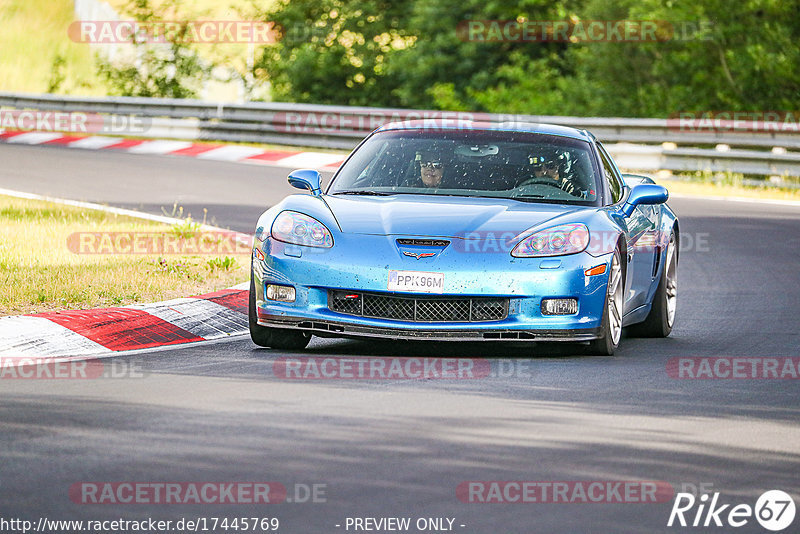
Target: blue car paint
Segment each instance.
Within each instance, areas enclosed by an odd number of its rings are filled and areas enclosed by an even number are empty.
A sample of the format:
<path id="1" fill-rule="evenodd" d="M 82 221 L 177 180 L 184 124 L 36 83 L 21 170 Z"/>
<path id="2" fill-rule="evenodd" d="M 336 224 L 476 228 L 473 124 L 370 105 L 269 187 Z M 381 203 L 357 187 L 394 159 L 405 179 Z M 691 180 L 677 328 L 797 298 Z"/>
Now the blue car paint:
<path id="1" fill-rule="evenodd" d="M 514 258 L 510 253 L 509 238 L 531 228 L 542 229 L 561 224 L 579 222 L 615 243 L 619 239 L 626 255 L 625 326 L 646 319 L 666 260 L 665 243 L 678 221 L 667 205 L 639 206 L 627 217 L 621 213 L 625 198 L 615 205 L 601 207 L 519 202 L 511 199 L 422 195 L 397 195 L 381 197 L 293 194 L 258 218 L 256 244 L 266 258 L 262 261 L 252 255 L 259 323 L 265 326 L 297 326 L 298 322 L 351 325 L 396 331 L 469 331 L 582 332 L 587 340 L 598 336 L 604 310 L 609 268 L 604 275 L 586 276 L 583 271 L 601 264 L 610 265 L 612 252 L 604 248 L 553 258 Z M 389 270 L 408 270 L 444 273 L 444 296 L 505 297 L 511 299 L 508 317 L 500 321 L 460 323 L 420 323 L 347 315 L 328 309 L 328 290 L 335 289 L 386 294 Z M 272 221 L 284 210 L 296 211 L 317 219 L 331 231 L 334 244 L 330 249 L 295 246 L 271 238 Z M 400 238 L 441 238 L 451 242 L 432 257 L 418 258 L 404 254 L 410 246 L 397 245 Z M 546 316 L 541 313 L 542 298 L 574 297 L 579 301 L 578 314 L 566 316 Z M 298 296 L 293 304 L 265 300 L 264 295 L 267 282 L 295 286 Z M 523 126 L 510 129 L 575 137 L 596 143 L 591 134 L 568 128 Z M 659 246 L 637 253 L 637 241 L 649 232 Z M 628 188 L 648 180 L 627 177 L 625 181 Z M 375 131 L 410 127 L 406 124 L 389 124 Z M 475 234 L 486 239 L 477 246 L 467 238 Z"/>

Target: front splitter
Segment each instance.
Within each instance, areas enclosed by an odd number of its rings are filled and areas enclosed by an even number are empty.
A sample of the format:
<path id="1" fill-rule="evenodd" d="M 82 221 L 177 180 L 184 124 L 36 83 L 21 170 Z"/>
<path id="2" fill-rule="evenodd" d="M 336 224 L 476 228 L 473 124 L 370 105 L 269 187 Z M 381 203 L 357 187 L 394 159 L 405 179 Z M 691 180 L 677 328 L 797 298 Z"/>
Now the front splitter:
<path id="1" fill-rule="evenodd" d="M 570 330 L 480 329 L 469 330 L 459 329 L 408 329 L 359 325 L 343 322 L 311 320 L 299 317 L 279 316 L 259 313 L 258 325 L 266 327 L 303 330 L 322 337 L 359 337 L 440 341 L 515 341 L 548 342 L 584 342 L 597 339 L 602 336 L 599 328 Z"/>

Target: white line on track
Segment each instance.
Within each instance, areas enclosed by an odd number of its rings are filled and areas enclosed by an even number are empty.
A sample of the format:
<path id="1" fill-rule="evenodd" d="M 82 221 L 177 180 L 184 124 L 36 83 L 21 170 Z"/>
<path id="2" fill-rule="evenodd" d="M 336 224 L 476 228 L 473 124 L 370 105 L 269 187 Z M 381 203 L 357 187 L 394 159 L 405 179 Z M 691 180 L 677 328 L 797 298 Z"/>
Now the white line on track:
<path id="1" fill-rule="evenodd" d="M 263 153 L 263 149 L 255 147 L 230 145 L 217 148 L 201 153 L 196 156 L 197 159 L 202 159 L 224 161 L 236 161 Z"/>
<path id="2" fill-rule="evenodd" d="M 71 200 L 0 188 L 0 195 L 12 196 L 12 197 L 44 201 L 76 207 L 104 212 L 172 225 L 182 223 L 186 223 L 184 219 L 156 215 L 127 209 L 114 207 L 95 203 Z M 231 230 L 205 224 L 201 226 L 201 230 L 219 232 L 231 232 Z M 250 243 L 250 236 L 240 232 L 235 232 L 236 236 Z"/>
<path id="3" fill-rule="evenodd" d="M 10 144 L 27 144 L 34 145 L 43 143 L 63 137 L 63 134 L 59 133 L 43 132 L 29 132 L 9 138 L 6 142 Z"/>
<path id="4" fill-rule="evenodd" d="M 10 317 L 0 317 L 0 338 L 3 342 L 0 352 L 0 356 L 3 360 L 24 357 L 46 357 L 86 355 L 109 352 L 109 349 L 67 328 L 45 318 L 28 316 L 12 316 Z M 58 342 L 47 342 L 46 339 L 54 339 Z"/>
<path id="5" fill-rule="evenodd" d="M 180 141 L 158 140 L 154 141 L 149 141 L 132 147 L 127 150 L 128 153 L 139 154 L 166 154 L 193 146 L 192 142 Z"/>
<path id="6" fill-rule="evenodd" d="M 124 140 L 120 138 L 99 136 L 91 136 L 68 143 L 68 148 L 95 149 L 100 149 L 119 143 Z"/>
<path id="7" fill-rule="evenodd" d="M 138 309 L 176 326 L 206 340 L 223 338 L 248 332 L 247 317 L 242 314 L 208 300 L 193 298 L 180 298 L 151 304 L 136 305 L 126 306 L 129 308 Z"/>
<path id="8" fill-rule="evenodd" d="M 334 154 L 314 152 L 305 152 L 275 161 L 273 164 L 284 167 L 312 167 L 322 167 L 342 161 L 347 157 L 339 154 Z"/>

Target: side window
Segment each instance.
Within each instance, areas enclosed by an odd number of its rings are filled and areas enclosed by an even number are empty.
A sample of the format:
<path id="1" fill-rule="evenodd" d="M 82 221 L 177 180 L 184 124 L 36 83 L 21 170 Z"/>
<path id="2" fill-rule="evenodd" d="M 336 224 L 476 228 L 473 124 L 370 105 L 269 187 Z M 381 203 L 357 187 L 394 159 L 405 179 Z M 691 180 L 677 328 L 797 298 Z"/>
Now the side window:
<path id="1" fill-rule="evenodd" d="M 605 150 L 601 148 L 599 152 L 600 153 L 604 174 L 610 188 L 612 199 L 612 203 L 615 204 L 621 200 L 623 193 L 623 185 L 620 178 L 614 170 L 613 166 L 606 155 Z"/>

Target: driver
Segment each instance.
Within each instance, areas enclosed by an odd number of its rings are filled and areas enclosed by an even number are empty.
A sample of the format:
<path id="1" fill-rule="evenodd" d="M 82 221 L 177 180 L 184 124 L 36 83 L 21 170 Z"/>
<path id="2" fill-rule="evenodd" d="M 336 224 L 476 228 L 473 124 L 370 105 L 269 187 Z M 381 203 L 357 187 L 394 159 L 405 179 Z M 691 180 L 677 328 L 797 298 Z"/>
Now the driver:
<path id="1" fill-rule="evenodd" d="M 552 154 L 547 154 L 539 156 L 533 157 L 532 160 L 534 177 L 538 179 L 547 179 L 551 180 L 560 188 L 564 191 L 570 194 L 576 195 L 576 189 L 573 183 L 567 178 L 561 174 L 562 162 L 563 156 Z"/>
<path id="2" fill-rule="evenodd" d="M 423 186 L 430 188 L 436 188 L 441 186 L 442 179 L 444 172 L 444 165 L 440 157 L 430 152 L 420 154 L 420 178 Z"/>

